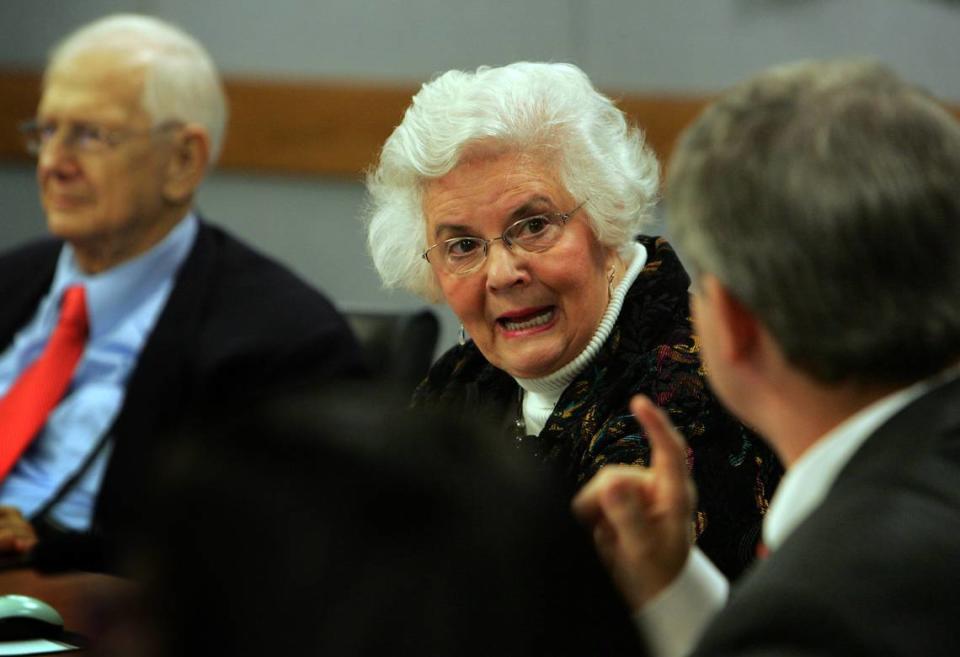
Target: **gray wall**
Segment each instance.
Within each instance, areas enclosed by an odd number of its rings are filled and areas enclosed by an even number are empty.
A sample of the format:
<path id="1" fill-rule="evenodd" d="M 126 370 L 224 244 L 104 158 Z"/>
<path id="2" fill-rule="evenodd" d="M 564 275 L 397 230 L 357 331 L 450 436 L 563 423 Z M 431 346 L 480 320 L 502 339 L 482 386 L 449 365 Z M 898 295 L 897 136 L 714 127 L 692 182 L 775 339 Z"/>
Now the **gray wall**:
<path id="1" fill-rule="evenodd" d="M 573 61 L 583 68 L 600 87 L 635 92 L 700 92 L 718 90 L 766 66 L 799 58 L 851 55 L 876 56 L 946 99 L 960 101 L 960 2 L 945 0 L 327 0 L 142 0 L 136 3 L 107 0 L 0 0 L 0 66 L 42 67 L 47 48 L 70 28 L 111 11 L 149 12 L 182 25 L 205 43 L 225 74 L 420 82 L 448 68 L 468 68 L 523 59 Z M 215 173 L 201 191 L 199 205 L 204 214 L 279 258 L 326 291 L 343 308 L 406 308 L 422 303 L 409 295 L 383 292 L 366 255 L 358 215 L 364 199 L 360 183 L 320 178 L 301 178 Z M 43 232 L 42 218 L 28 167 L 0 166 L 0 249 Z M 445 312 L 443 343 L 453 344 L 456 322 Z"/>

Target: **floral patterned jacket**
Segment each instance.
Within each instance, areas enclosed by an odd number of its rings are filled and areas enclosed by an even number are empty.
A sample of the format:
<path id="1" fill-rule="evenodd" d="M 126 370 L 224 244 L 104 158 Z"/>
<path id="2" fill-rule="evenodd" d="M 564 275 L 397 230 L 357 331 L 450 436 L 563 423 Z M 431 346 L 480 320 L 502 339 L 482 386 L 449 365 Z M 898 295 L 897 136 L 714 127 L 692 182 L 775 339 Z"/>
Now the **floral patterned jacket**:
<path id="1" fill-rule="evenodd" d="M 728 577 L 734 578 L 754 559 L 762 517 L 782 472 L 779 462 L 759 438 L 727 413 L 709 390 L 698 354 L 698 341 L 691 328 L 688 298 L 689 278 L 671 247 L 662 239 L 641 236 L 640 241 L 649 254 L 646 265 L 626 295 L 619 318 L 596 358 L 564 391 L 540 435 L 523 437 L 520 444 L 544 463 L 558 469 L 574 491 L 608 463 L 648 464 L 649 448 L 647 438 L 628 410 L 630 397 L 644 393 L 661 406 L 688 441 L 688 464 L 698 490 L 698 507 L 693 519 L 698 545 Z M 510 427 L 519 413 L 519 386 L 511 376 L 489 364 L 472 342 L 451 349 L 436 363 L 414 394 L 414 406 L 447 405 L 464 414 L 476 414 L 493 409 L 496 417 L 503 417 L 505 434 L 516 440 Z"/>

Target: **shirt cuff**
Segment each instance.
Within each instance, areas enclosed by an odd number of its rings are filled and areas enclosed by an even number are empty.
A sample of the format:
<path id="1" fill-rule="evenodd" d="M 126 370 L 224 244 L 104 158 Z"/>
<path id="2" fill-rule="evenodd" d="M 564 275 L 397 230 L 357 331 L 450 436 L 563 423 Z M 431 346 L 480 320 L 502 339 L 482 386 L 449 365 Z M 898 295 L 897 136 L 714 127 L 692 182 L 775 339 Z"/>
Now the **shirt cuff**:
<path id="1" fill-rule="evenodd" d="M 634 621 L 647 642 L 652 657 L 683 657 L 691 652 L 707 625 L 726 602 L 729 589 L 729 584 L 724 576 L 698 548 L 693 547 L 681 573 L 673 582 L 634 614 Z"/>

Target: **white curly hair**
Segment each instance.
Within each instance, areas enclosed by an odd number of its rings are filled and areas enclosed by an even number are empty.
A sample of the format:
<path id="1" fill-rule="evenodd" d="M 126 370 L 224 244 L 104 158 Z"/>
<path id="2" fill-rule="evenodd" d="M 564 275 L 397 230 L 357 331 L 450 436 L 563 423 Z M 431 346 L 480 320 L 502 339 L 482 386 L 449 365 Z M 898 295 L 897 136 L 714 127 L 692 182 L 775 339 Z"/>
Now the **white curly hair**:
<path id="1" fill-rule="evenodd" d="M 422 86 L 396 129 L 385 142 L 377 166 L 366 176 L 369 201 L 365 214 L 369 251 L 385 287 L 406 289 L 434 302 L 442 298 L 430 266 L 420 255 L 428 246 L 421 197 L 425 184 L 448 173 L 471 151 L 516 152 L 538 155 L 556 163 L 560 181 L 575 199 L 588 199 L 587 208 L 595 235 L 603 245 L 623 250 L 652 223 L 660 176 L 658 163 L 639 128 L 629 125 L 623 112 L 610 99 L 597 91 L 582 70 L 572 64 L 520 62 L 501 67 L 480 67 L 474 72 L 451 70 Z"/>
<path id="2" fill-rule="evenodd" d="M 211 142 L 210 163 L 215 162 L 221 149 L 228 115 L 227 102 L 220 77 L 212 58 L 199 42 L 180 28 L 152 16 L 122 13 L 109 15 L 82 26 L 55 45 L 48 58 L 47 75 L 64 62 L 83 52 L 96 49 L 113 50 L 136 61 L 143 60 L 147 66 L 142 95 L 142 106 L 156 125 L 173 120 L 196 123 L 205 127 Z"/>

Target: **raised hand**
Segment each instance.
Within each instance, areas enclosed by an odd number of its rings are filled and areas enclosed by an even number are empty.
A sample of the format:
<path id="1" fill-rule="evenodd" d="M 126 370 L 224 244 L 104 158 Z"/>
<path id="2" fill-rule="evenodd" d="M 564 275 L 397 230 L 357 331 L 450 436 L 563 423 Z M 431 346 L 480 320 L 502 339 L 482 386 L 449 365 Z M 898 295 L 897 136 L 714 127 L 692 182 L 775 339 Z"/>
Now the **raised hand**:
<path id="1" fill-rule="evenodd" d="M 686 443 L 663 412 L 644 396 L 636 396 L 631 401 L 631 411 L 648 435 L 651 448 L 651 462 L 649 467 L 618 465 L 605 466 L 579 493 L 572 502 L 574 514 L 592 529 L 597 550 L 629 604 L 637 610 L 672 582 L 682 570 L 688 556 L 692 539 L 692 515 L 696 500 L 696 493 L 688 471 Z"/>

